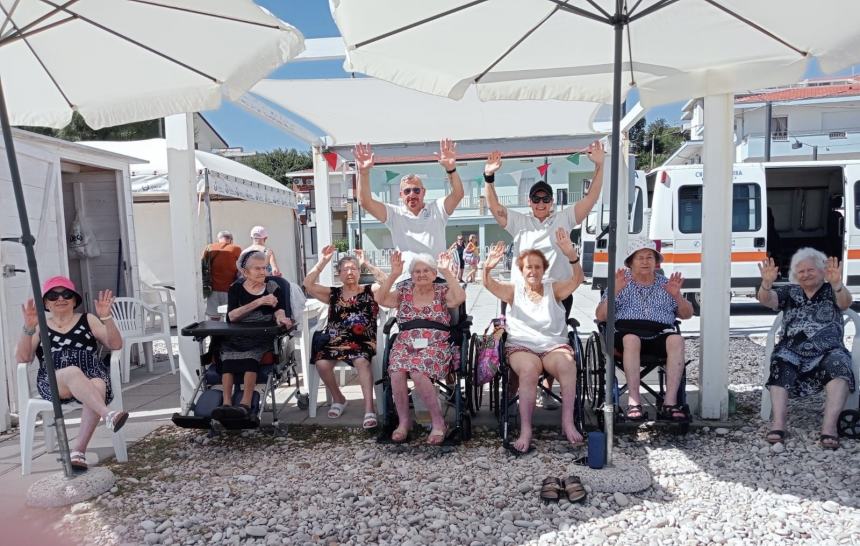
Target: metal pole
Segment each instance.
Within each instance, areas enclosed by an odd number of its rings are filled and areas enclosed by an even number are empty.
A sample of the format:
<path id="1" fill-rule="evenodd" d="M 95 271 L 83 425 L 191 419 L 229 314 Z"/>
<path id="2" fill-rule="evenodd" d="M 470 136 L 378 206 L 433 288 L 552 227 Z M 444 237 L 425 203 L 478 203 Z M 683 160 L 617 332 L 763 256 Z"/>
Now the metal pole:
<path id="1" fill-rule="evenodd" d="M 764 161 L 768 163 L 771 159 L 772 121 L 772 103 L 768 101 L 765 106 L 766 127 L 765 130 L 764 153 Z"/>
<path id="2" fill-rule="evenodd" d="M 205 189 L 204 198 L 207 214 L 208 236 L 208 243 L 211 244 L 214 242 L 212 221 L 211 207 L 210 194 L 209 173 L 208 169 L 204 169 L 204 183 Z"/>
<path id="3" fill-rule="evenodd" d="M 616 262 L 617 214 L 617 202 L 619 178 L 619 159 L 622 152 L 620 142 L 621 98 L 623 31 L 626 18 L 623 14 L 624 0 L 616 0 L 616 12 L 613 19 L 614 37 L 613 101 L 612 110 L 612 128 L 611 147 L 612 159 L 610 167 L 610 203 L 614 204 L 610 207 L 608 252 L 607 287 L 607 317 L 606 340 L 604 348 L 607 363 L 605 381 L 604 421 L 606 440 L 606 464 L 611 466 L 612 462 L 614 419 L 613 383 L 615 378 L 614 346 L 616 305 L 615 298 L 615 280 L 614 269 Z"/>
<path id="4" fill-rule="evenodd" d="M 817 161 L 818 159 L 818 145 L 814 145 L 812 146 L 813 150 L 813 154 L 812 157 L 813 161 Z"/>
<path id="5" fill-rule="evenodd" d="M 51 393 L 55 424 L 60 453 L 60 457 L 66 477 L 71 479 L 74 475 L 70 460 L 68 441 L 53 362 L 43 299 L 40 292 L 40 283 L 34 249 L 35 240 L 30 229 L 21 180 L 2 86 L 2 78 L 0 78 L 0 120 L 12 182 L 22 233 L 21 242 L 25 249 L 35 305 L 37 312 L 43 358 Z"/>

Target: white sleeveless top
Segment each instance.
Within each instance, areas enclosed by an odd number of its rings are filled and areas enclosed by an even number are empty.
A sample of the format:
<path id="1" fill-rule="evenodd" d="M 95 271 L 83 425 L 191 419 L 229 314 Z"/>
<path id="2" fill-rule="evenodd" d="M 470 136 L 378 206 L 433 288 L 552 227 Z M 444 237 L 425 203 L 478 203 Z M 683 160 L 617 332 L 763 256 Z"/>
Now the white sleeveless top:
<path id="1" fill-rule="evenodd" d="M 544 294 L 540 302 L 532 302 L 525 293 L 525 285 L 523 279 L 519 279 L 514 282 L 514 296 L 512 305 L 507 314 L 506 321 L 508 332 L 508 343 L 519 345 L 539 353 L 550 350 L 554 347 L 567 344 L 566 325 L 565 308 L 555 299 L 552 286 L 552 280 L 544 280 L 543 285 Z"/>

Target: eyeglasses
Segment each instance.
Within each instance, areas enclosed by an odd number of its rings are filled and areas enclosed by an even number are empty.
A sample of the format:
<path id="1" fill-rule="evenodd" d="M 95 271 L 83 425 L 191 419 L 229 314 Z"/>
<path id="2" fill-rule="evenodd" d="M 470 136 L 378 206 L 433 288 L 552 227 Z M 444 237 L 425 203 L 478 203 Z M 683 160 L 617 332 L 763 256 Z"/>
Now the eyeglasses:
<path id="1" fill-rule="evenodd" d="M 403 194 L 403 195 L 407 196 L 413 193 L 417 195 L 421 194 L 422 188 L 418 187 L 409 187 L 401 190 Z"/>
<path id="2" fill-rule="evenodd" d="M 65 289 L 60 292 L 55 291 L 51 291 L 46 294 L 45 297 L 48 301 L 56 301 L 61 298 L 65 300 L 71 300 L 75 299 L 75 293 L 69 289 Z"/>
<path id="3" fill-rule="evenodd" d="M 544 196 L 538 195 L 534 195 L 530 197 L 531 202 L 535 204 L 541 203 L 545 203 L 546 204 L 551 203 L 553 199 L 551 196 L 543 195 Z"/>

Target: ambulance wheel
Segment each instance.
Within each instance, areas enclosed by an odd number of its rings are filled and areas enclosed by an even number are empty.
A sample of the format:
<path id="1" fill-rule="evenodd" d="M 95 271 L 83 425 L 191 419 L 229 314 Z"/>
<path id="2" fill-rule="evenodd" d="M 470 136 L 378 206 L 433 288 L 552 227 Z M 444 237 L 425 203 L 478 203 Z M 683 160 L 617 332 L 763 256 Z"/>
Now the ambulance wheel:
<path id="1" fill-rule="evenodd" d="M 701 308 L 701 294 L 698 292 L 691 292 L 685 294 L 685 298 L 690 302 L 693 308 L 693 312 L 695 316 L 700 316 Z"/>
<path id="2" fill-rule="evenodd" d="M 309 394 L 297 394 L 297 405 L 300 410 L 307 410 L 309 407 Z"/>

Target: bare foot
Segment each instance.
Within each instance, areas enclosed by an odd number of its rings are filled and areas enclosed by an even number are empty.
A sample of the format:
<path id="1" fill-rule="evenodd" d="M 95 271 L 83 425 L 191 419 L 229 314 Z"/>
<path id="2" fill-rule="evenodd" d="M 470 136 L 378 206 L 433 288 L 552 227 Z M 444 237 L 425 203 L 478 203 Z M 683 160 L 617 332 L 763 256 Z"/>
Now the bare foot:
<path id="1" fill-rule="evenodd" d="M 400 443 L 404 442 L 408 437 L 408 432 L 411 427 L 408 425 L 404 426 L 400 424 L 393 432 L 391 437 L 392 441 L 396 443 Z"/>
<path id="2" fill-rule="evenodd" d="M 531 437 L 531 433 L 522 432 L 518 438 L 512 445 L 513 448 L 519 452 L 524 453 L 528 451 L 530 447 Z"/>
<path id="3" fill-rule="evenodd" d="M 441 428 L 432 428 L 430 433 L 426 441 L 427 444 L 432 445 L 441 445 L 446 437 L 447 428 L 444 424 Z"/>
<path id="4" fill-rule="evenodd" d="M 563 430 L 566 437 L 569 442 L 575 447 L 582 445 L 584 440 L 582 436 L 572 423 L 570 424 L 563 425 Z"/>

